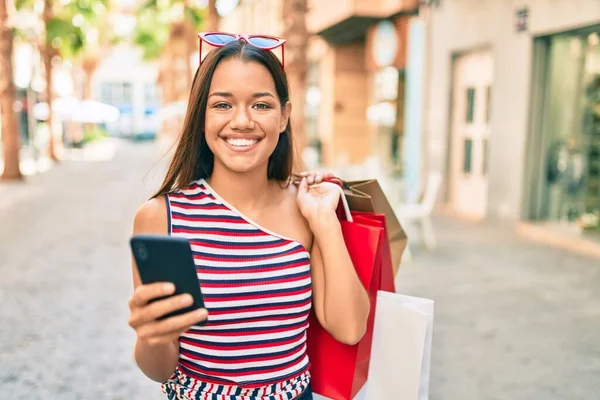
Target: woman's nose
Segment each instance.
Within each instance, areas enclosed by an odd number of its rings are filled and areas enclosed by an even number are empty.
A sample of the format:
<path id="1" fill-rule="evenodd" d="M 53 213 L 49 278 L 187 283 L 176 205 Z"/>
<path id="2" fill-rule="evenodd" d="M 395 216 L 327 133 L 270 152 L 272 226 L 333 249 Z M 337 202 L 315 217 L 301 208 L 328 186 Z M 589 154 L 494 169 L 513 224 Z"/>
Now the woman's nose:
<path id="1" fill-rule="evenodd" d="M 232 120 L 230 122 L 230 128 L 233 130 L 250 130 L 254 128 L 254 123 L 251 118 L 247 110 L 246 111 L 243 107 L 239 107 L 236 111 L 233 116 Z"/>

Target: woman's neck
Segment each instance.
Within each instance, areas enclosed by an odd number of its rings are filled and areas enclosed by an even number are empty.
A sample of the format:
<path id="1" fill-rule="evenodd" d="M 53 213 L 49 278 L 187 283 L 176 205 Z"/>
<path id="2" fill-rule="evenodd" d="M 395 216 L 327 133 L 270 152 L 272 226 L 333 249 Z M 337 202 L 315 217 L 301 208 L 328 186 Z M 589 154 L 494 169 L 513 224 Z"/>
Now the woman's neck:
<path id="1" fill-rule="evenodd" d="M 279 187 L 277 182 L 268 180 L 266 167 L 243 173 L 237 173 L 217 164 L 216 163 L 211 177 L 206 179 L 215 192 L 233 206 L 241 210 L 250 211 L 264 208 L 273 201 L 273 190 L 275 186 Z"/>

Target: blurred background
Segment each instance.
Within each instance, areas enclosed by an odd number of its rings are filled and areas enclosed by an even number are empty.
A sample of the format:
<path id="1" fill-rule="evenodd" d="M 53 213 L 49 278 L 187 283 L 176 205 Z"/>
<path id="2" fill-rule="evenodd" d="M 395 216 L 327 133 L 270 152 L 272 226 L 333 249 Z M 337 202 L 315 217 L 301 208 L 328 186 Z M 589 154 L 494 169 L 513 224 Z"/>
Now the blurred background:
<path id="1" fill-rule="evenodd" d="M 131 293 L 128 238 L 135 209 L 158 188 L 182 123 L 192 78 L 200 59 L 197 32 L 206 31 L 267 34 L 285 38 L 285 66 L 292 92 L 294 136 L 299 169 L 332 171 L 347 179 L 378 178 L 410 238 L 396 284 L 403 293 L 434 299 L 436 306 L 430 390 L 431 399 L 600 399 L 600 0 L 0 0 L 0 308 L 0 399 L 160 399 L 159 387 L 142 376 L 132 361 L 133 334 L 127 326 L 127 300 Z"/>

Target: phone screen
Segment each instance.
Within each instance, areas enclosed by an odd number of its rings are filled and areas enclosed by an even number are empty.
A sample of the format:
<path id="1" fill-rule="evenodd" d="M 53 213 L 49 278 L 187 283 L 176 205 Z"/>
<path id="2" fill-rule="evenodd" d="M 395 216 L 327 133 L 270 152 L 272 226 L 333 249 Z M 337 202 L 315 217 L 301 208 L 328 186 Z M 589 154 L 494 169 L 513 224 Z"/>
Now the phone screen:
<path id="1" fill-rule="evenodd" d="M 186 239 L 163 235 L 136 235 L 131 238 L 130 243 L 143 285 L 158 282 L 170 282 L 174 284 L 176 289 L 174 295 L 189 293 L 195 300 L 191 306 L 176 311 L 159 318 L 162 319 L 192 311 L 198 308 L 204 308 L 204 302 L 190 244 Z"/>

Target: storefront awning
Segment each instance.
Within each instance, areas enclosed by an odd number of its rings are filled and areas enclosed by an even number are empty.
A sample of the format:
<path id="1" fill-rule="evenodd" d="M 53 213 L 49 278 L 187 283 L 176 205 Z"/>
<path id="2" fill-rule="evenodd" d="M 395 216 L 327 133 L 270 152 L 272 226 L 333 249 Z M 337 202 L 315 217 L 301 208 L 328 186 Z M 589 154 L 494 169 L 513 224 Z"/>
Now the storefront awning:
<path id="1" fill-rule="evenodd" d="M 354 12 L 345 14 L 347 15 L 336 21 L 335 16 L 328 18 L 322 18 L 322 20 L 317 22 L 313 29 L 314 32 L 332 45 L 339 45 L 352 42 L 360 39 L 366 36 L 367 30 L 372 26 L 383 20 L 393 20 L 401 16 L 412 15 L 416 14 L 418 9 L 416 8 L 404 8 L 400 10 L 390 12 L 383 11 L 367 15 Z"/>
<path id="2" fill-rule="evenodd" d="M 336 24 L 330 26 L 316 33 L 331 44 L 338 45 L 352 42 L 364 37 L 369 27 L 381 20 L 380 18 L 357 16 L 350 16 L 350 17 Z"/>

